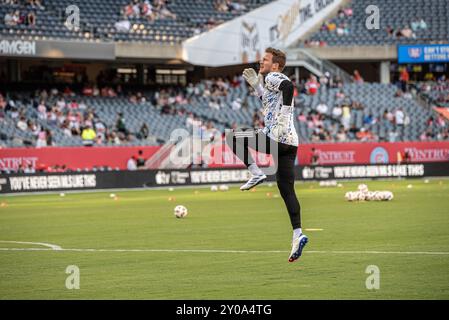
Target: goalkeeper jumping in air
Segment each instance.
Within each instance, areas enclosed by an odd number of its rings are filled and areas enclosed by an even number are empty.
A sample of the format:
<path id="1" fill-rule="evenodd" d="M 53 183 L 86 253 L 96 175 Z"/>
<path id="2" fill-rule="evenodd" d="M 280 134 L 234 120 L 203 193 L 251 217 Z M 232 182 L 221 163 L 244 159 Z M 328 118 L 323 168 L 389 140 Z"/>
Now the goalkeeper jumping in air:
<path id="1" fill-rule="evenodd" d="M 277 168 L 276 175 L 277 185 L 287 208 L 293 230 L 292 250 L 288 262 L 293 262 L 301 256 L 304 247 L 308 241 L 307 236 L 303 234 L 301 229 L 300 206 L 294 188 L 295 177 L 294 168 L 298 145 L 298 138 L 294 124 L 293 96 L 294 86 L 287 76 L 282 73 L 286 63 L 286 57 L 284 53 L 273 48 L 267 48 L 260 64 L 259 74 L 253 69 L 245 69 L 242 76 L 254 90 L 262 101 L 265 127 L 262 129 L 246 131 L 234 131 L 226 136 L 227 143 L 239 159 L 244 162 L 251 174 L 251 179 L 239 189 L 244 190 L 249 190 L 264 181 L 268 177 L 258 166 L 249 152 L 249 148 L 272 155 Z"/>

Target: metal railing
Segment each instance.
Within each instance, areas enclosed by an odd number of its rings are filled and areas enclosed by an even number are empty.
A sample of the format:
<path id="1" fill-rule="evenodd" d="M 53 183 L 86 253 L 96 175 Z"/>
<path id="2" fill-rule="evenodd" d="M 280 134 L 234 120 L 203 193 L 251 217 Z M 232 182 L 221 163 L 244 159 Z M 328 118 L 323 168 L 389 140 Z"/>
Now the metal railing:
<path id="1" fill-rule="evenodd" d="M 290 61 L 287 65 L 299 65 L 303 66 L 313 73 L 318 76 L 322 76 L 325 72 L 329 72 L 333 76 L 338 76 L 344 83 L 348 83 L 352 82 L 352 78 L 349 73 L 348 73 L 333 63 L 327 60 L 321 59 L 317 57 L 310 52 L 302 48 L 297 48 L 295 49 L 291 49 L 287 51 L 287 60 Z"/>

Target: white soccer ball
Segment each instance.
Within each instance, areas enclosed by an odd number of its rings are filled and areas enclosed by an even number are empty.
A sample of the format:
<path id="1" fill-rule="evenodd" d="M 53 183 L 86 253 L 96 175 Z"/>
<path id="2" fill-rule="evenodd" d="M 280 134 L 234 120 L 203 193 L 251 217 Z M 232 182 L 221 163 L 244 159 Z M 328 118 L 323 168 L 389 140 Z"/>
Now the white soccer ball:
<path id="1" fill-rule="evenodd" d="M 60 193 L 61 198 L 62 197 L 65 197 L 65 193 Z"/>
<path id="2" fill-rule="evenodd" d="M 220 191 L 228 191 L 229 189 L 230 188 L 226 185 L 220 185 L 219 188 Z"/>
<path id="3" fill-rule="evenodd" d="M 358 191 L 365 193 L 368 192 L 368 186 L 365 184 L 360 184 L 358 187 Z"/>
<path id="4" fill-rule="evenodd" d="M 346 200 L 349 201 L 353 201 L 357 200 L 357 197 L 355 192 L 354 192 L 348 191 L 350 192 L 346 192 L 345 197 Z"/>
<path id="5" fill-rule="evenodd" d="M 393 193 L 390 191 L 386 191 L 384 194 L 384 200 L 387 201 L 391 201 L 394 197 Z"/>
<path id="6" fill-rule="evenodd" d="M 374 201 L 375 199 L 375 192 L 368 191 L 366 194 L 365 200 L 370 201 Z"/>
<path id="7" fill-rule="evenodd" d="M 357 200 L 362 201 L 364 201 L 366 198 L 366 193 L 358 191 L 357 194 Z"/>
<path id="8" fill-rule="evenodd" d="M 174 210 L 174 214 L 176 217 L 177 218 L 183 218 L 187 216 L 188 212 L 187 208 L 185 206 L 181 205 L 177 205 Z"/>
<path id="9" fill-rule="evenodd" d="M 218 186 L 217 185 L 213 185 L 210 187 L 211 191 L 216 192 L 214 191 L 218 191 Z"/>

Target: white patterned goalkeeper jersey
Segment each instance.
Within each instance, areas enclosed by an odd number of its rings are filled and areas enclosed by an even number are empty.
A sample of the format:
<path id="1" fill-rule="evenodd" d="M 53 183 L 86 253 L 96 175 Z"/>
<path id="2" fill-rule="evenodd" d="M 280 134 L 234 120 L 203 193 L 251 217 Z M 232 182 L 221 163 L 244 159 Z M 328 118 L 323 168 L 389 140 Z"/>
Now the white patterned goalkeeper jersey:
<path id="1" fill-rule="evenodd" d="M 294 123 L 294 116 L 293 107 L 290 117 L 288 128 L 285 134 L 279 137 L 275 137 L 271 131 L 276 127 L 279 114 L 283 105 L 283 96 L 282 92 L 279 88 L 280 84 L 285 80 L 291 81 L 286 75 L 278 72 L 270 72 L 265 78 L 265 84 L 262 97 L 263 110 L 265 127 L 261 131 L 272 139 L 280 143 L 296 146 L 298 146 L 298 138 Z M 292 101 L 292 108 L 294 105 L 294 98 Z"/>

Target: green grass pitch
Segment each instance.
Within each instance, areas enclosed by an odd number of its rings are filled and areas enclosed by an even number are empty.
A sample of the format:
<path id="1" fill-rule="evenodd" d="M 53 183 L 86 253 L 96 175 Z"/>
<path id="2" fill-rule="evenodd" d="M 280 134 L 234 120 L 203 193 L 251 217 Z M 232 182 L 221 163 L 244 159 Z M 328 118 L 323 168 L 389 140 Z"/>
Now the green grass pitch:
<path id="1" fill-rule="evenodd" d="M 345 192 L 356 189 L 359 182 L 343 182 L 343 188 L 324 188 L 315 183 L 297 183 L 296 188 L 302 207 L 303 229 L 323 229 L 319 231 L 305 231 L 310 240 L 300 260 L 295 263 L 288 263 L 291 235 L 289 219 L 275 184 L 270 187 L 267 183 L 258 187 L 255 192 L 240 192 L 237 186 L 231 186 L 228 192 L 212 192 L 207 188 L 116 192 L 118 200 L 111 199 L 110 192 L 56 194 L 0 197 L 0 299 L 449 299 L 449 180 L 433 179 L 427 184 L 422 180 L 399 180 L 367 182 L 370 190 L 392 190 L 395 196 L 393 201 L 350 203 L 344 200 Z M 80 269 L 80 289 L 66 289 L 66 267 L 74 264 Z M 379 268 L 380 289 L 371 291 L 366 288 L 366 268 L 372 264 Z M 190 213 L 183 219 L 175 219 L 172 209 L 178 204 L 186 205 Z M 91 251 L 55 250 L 36 244 L 13 243 L 8 241 L 56 244 L 64 249 L 96 249 Z"/>

